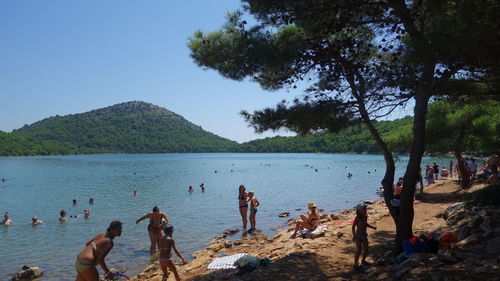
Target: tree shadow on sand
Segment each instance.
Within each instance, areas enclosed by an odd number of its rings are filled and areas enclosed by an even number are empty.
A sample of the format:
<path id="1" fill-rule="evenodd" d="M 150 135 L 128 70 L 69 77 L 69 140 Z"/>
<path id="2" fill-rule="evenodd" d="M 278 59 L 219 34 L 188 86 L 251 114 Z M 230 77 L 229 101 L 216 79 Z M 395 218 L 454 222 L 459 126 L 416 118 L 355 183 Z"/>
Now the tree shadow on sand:
<path id="1" fill-rule="evenodd" d="M 415 198 L 419 201 L 425 203 L 434 203 L 438 204 L 447 203 L 452 203 L 459 202 L 463 201 L 463 194 L 461 190 L 459 190 L 449 193 L 417 193 L 415 194 Z"/>
<path id="2" fill-rule="evenodd" d="M 252 272 L 248 272 L 243 274 L 238 274 L 238 270 L 223 270 L 215 271 L 203 276 L 189 280 L 197 281 L 220 280 L 267 280 L 265 281 L 300 280 L 320 281 L 329 280 L 347 280 L 354 275 L 350 271 L 350 267 L 346 267 L 344 271 L 339 272 L 339 267 L 332 271 L 333 266 L 326 256 L 321 256 L 315 253 L 307 251 L 301 251 L 299 252 L 294 252 L 286 256 L 275 261 L 271 264 L 265 267 L 259 267 Z"/>

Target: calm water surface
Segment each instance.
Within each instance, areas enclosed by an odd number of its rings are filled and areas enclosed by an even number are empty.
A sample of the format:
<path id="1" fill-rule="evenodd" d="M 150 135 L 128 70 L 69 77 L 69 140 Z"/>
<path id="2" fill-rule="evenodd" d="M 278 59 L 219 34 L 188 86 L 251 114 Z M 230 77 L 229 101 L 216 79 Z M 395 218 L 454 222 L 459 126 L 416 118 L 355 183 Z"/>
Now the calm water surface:
<path id="1" fill-rule="evenodd" d="M 293 217 L 305 210 L 306 201 L 314 201 L 320 208 L 331 211 L 352 207 L 360 200 L 377 198 L 375 191 L 380 185 L 385 165 L 381 155 L 320 154 L 138 154 L 132 155 L 96 155 L 0 158 L 0 178 L 6 178 L 5 182 L 0 182 L 0 212 L 9 211 L 15 224 L 0 227 L 0 280 L 7 280 L 25 264 L 41 266 L 46 272 L 42 280 L 75 280 L 74 265 L 75 257 L 89 239 L 98 233 L 105 231 L 110 221 L 119 220 L 124 223 L 122 236 L 116 239 L 114 248 L 106 260 L 109 267 L 125 268 L 129 276 L 136 275 L 149 261 L 149 240 L 147 234 L 147 220 L 136 225 L 135 220 L 149 211 L 156 205 L 169 216 L 171 222 L 175 227 L 174 237 L 180 250 L 186 256 L 203 247 L 216 235 L 229 228 L 241 228 L 241 218 L 238 211 L 238 186 L 243 183 L 249 190 L 253 190 L 261 203 L 257 217 L 257 228 L 268 234 L 274 233 L 270 228 L 284 223 L 287 219 L 276 217 L 280 212 L 289 211 Z M 64 209 L 71 215 L 81 215 L 86 207 L 92 210 L 90 219 L 70 218 L 68 224 L 59 224 L 59 210 Z M 397 162 L 396 176 L 402 175 L 406 167 L 407 157 L 401 157 Z M 35 227 L 28 224 L 32 216 L 37 216 L 46 223 Z M 422 164 L 439 160 L 442 165 L 447 160 L 425 158 Z M 205 183 L 206 193 L 201 193 L 199 183 Z M 196 192 L 190 194 L 186 191 L 190 184 Z M 90 197 L 94 198 L 94 205 L 87 204 Z M 136 197 L 132 196 L 133 189 L 140 191 Z M 351 180 L 346 177 L 348 171 L 354 175 Z M 72 199 L 77 199 L 77 206 L 72 206 Z M 234 238 L 242 237 L 240 231 Z"/>

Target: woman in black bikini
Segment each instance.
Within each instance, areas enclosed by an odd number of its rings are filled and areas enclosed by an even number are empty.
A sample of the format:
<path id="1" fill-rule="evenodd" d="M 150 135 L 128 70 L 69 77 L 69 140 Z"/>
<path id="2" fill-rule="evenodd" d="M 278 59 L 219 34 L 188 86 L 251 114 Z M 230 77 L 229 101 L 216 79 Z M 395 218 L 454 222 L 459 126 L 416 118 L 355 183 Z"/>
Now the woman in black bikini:
<path id="1" fill-rule="evenodd" d="M 247 194 L 245 191 L 245 187 L 242 185 L 240 185 L 239 188 L 239 194 L 238 198 L 239 202 L 239 210 L 242 218 L 243 228 L 246 229 L 247 225 L 247 217 L 248 207 L 247 198 Z"/>
<path id="2" fill-rule="evenodd" d="M 161 212 L 156 205 L 151 212 L 136 220 L 136 224 L 145 219 L 148 218 L 151 220 L 148 226 L 148 231 L 151 242 L 150 253 L 152 256 L 155 252 L 161 236 L 161 230 L 164 226 L 168 224 L 168 218 L 165 213 Z"/>

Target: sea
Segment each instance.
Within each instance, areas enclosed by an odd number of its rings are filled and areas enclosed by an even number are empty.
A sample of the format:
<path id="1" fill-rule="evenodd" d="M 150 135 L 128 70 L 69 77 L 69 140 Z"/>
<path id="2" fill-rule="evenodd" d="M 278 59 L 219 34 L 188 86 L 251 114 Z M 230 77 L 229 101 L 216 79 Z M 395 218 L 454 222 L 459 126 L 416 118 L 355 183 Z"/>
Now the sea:
<path id="1" fill-rule="evenodd" d="M 8 211 L 14 223 L 9 226 L 0 226 L 0 280 L 8 280 L 25 265 L 41 267 L 45 271 L 42 280 L 74 280 L 76 275 L 74 268 L 76 256 L 84 247 L 86 242 L 100 232 L 104 232 L 112 220 L 123 221 L 123 236 L 115 238 L 115 246 L 105 259 L 109 267 L 126 270 L 124 275 L 135 276 L 152 261 L 149 255 L 148 219 L 136 225 L 136 220 L 157 206 L 168 215 L 170 222 L 175 227 L 174 236 L 178 249 L 190 260 L 190 254 L 206 246 L 209 241 L 227 229 L 241 229 L 242 224 L 238 206 L 238 188 L 242 183 L 248 191 L 253 191 L 260 202 L 257 215 L 257 230 L 273 236 L 275 227 L 285 224 L 288 218 L 277 217 L 281 212 L 289 212 L 292 218 L 308 210 L 306 204 L 311 201 L 326 212 L 333 212 L 352 207 L 362 200 L 379 199 L 376 193 L 385 170 L 385 163 L 382 155 L 338 154 L 212 153 L 197 153 L 192 154 L 119 154 L 60 156 L 6 157 L 0 158 L 0 184 L 0 214 Z M 408 160 L 408 156 L 398 156 L 396 163 L 396 178 L 403 175 Z M 424 157 L 422 165 L 435 162 L 445 166 L 449 158 Z M 70 217 L 67 223 L 61 224 L 58 220 L 60 210 L 66 210 Z M 45 224 L 34 226 L 28 224 L 33 216 L 37 216 Z M 91 209 L 91 216 L 85 220 L 82 212 L 86 207 Z M 234 240 L 246 235 L 241 231 L 229 238 Z M 205 192 L 201 193 L 200 183 L 205 183 Z M 188 193 L 188 186 L 193 186 L 194 192 Z M 94 204 L 89 204 L 89 198 L 94 198 Z M 76 206 L 72 202 L 73 198 L 77 200 Z M 139 193 L 134 197 L 133 190 Z"/>

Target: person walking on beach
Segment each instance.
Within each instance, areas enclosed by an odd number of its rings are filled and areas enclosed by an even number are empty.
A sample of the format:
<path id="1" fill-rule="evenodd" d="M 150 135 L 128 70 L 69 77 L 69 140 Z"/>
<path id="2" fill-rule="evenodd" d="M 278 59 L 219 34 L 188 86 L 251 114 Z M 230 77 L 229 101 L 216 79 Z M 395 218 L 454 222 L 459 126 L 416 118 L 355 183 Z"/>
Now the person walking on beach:
<path id="1" fill-rule="evenodd" d="M 150 221 L 148 227 L 148 233 L 150 238 L 151 244 L 150 249 L 150 253 L 152 256 L 155 252 L 161 236 L 161 230 L 164 226 L 168 224 L 168 219 L 167 215 L 159 210 L 158 206 L 155 206 L 152 210 L 152 212 L 148 213 L 142 217 L 136 220 L 136 224 L 149 217 Z"/>
<path id="2" fill-rule="evenodd" d="M 361 271 L 359 264 L 359 258 L 361 253 L 362 253 L 361 265 L 370 265 L 366 260 L 368 250 L 369 242 L 368 244 L 367 226 L 375 230 L 378 228 L 367 223 L 368 218 L 366 204 L 358 204 L 356 207 L 356 216 L 353 223 L 352 228 L 352 238 L 356 245 L 356 251 L 354 261 L 354 270 Z"/>
<path id="3" fill-rule="evenodd" d="M 178 273 L 175 265 L 172 260 L 172 248 L 178 257 L 182 260 L 183 264 L 187 264 L 187 262 L 177 248 L 174 239 L 172 238 L 174 229 L 173 225 L 166 225 L 163 230 L 163 234 L 159 242 L 159 248 L 160 252 L 159 259 L 159 265 L 163 272 L 163 277 L 162 281 L 167 281 L 169 273 L 169 268 L 173 272 L 175 277 L 176 281 L 180 281 L 181 280 Z"/>
<path id="4" fill-rule="evenodd" d="M 239 203 L 239 209 L 241 217 L 242 217 L 243 229 L 246 229 L 247 225 L 247 219 L 248 207 L 247 198 L 248 194 L 246 193 L 244 185 L 240 185 L 239 188 L 239 193 L 238 197 Z"/>
<path id="5" fill-rule="evenodd" d="M 301 230 L 305 229 L 309 230 L 314 231 L 319 224 L 320 220 L 320 215 L 316 205 L 314 202 L 309 202 L 308 201 L 307 206 L 310 211 L 310 213 L 306 215 L 307 214 L 302 214 L 300 215 L 301 219 L 296 222 L 296 226 L 294 232 L 291 236 L 291 238 L 295 238 L 298 231 Z"/>
<path id="6" fill-rule="evenodd" d="M 260 204 L 260 203 L 256 197 L 254 196 L 254 192 L 249 192 L 248 195 L 249 199 L 248 200 L 250 203 L 250 216 L 249 218 L 251 226 L 249 232 L 257 230 L 256 229 L 256 218 L 257 208 Z"/>
<path id="7" fill-rule="evenodd" d="M 6 212 L 5 211 L 3 220 L 0 221 L 0 224 L 5 225 L 10 225 L 14 222 L 9 218 L 9 214 L 10 213 Z"/>
<path id="8" fill-rule="evenodd" d="M 434 172 L 435 180 L 438 180 L 439 178 L 439 168 L 440 166 L 436 163 L 434 161 L 433 166 L 433 168 L 432 166 Z"/>
<path id="9" fill-rule="evenodd" d="M 450 178 L 454 177 L 453 176 L 453 167 L 454 169 L 453 161 L 450 161 L 449 166 L 449 170 Z"/>
<path id="10" fill-rule="evenodd" d="M 76 281 L 99 281 L 99 275 L 96 266 L 100 265 L 104 272 L 106 279 L 113 279 L 113 273 L 108 268 L 105 262 L 105 258 L 114 245 L 113 239 L 116 237 L 121 236 L 122 230 L 122 223 L 118 221 L 112 221 L 110 224 L 106 232 L 97 234 L 94 238 L 87 242 L 85 247 L 77 256 L 75 267 L 77 274 Z"/>

